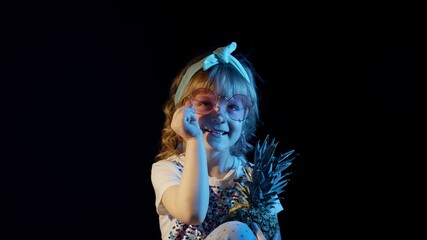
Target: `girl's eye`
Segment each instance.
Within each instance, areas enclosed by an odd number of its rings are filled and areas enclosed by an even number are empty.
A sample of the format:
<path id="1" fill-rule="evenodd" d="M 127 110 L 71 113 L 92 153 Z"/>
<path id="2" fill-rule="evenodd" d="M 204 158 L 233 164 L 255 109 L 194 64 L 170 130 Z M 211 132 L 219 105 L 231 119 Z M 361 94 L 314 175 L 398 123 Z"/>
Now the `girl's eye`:
<path id="1" fill-rule="evenodd" d="M 196 107 L 202 107 L 208 109 L 212 108 L 213 107 L 213 103 L 211 101 L 205 100 L 193 100 L 193 106 Z"/>
<path id="2" fill-rule="evenodd" d="M 213 106 L 213 104 L 209 101 L 202 101 L 200 102 L 202 106 L 203 104 L 204 106 L 209 108 Z"/>
<path id="3" fill-rule="evenodd" d="M 239 106 L 238 106 L 234 104 L 228 104 L 227 107 L 228 109 L 234 111 L 238 111 L 239 110 Z"/>

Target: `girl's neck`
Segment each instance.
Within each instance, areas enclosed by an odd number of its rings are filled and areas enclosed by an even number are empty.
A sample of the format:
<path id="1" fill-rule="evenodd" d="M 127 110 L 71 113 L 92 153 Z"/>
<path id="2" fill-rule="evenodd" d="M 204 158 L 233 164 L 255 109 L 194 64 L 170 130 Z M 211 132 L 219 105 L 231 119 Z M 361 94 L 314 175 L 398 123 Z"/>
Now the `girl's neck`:
<path id="1" fill-rule="evenodd" d="M 208 168 L 209 176 L 214 177 L 221 179 L 226 176 L 227 173 L 234 167 L 235 157 L 228 153 L 226 154 L 220 154 L 216 156 L 211 156 L 210 160 L 208 160 Z"/>

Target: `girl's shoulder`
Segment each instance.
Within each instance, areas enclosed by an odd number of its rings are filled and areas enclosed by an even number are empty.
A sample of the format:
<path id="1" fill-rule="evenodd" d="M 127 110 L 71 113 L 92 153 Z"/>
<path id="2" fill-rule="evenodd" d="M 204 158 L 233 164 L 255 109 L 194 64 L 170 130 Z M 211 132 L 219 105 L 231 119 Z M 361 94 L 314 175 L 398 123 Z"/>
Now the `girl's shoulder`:
<path id="1" fill-rule="evenodd" d="M 183 155 L 173 155 L 169 157 L 168 158 L 157 161 L 152 164 L 152 167 L 169 167 L 178 168 L 182 168 L 184 164 L 183 157 Z"/>
<path id="2" fill-rule="evenodd" d="M 241 157 L 236 157 L 236 158 L 238 161 L 240 166 L 244 167 L 245 168 L 251 168 L 253 167 L 253 163 L 246 159 L 247 158 Z"/>
<path id="3" fill-rule="evenodd" d="M 245 171 L 247 172 L 251 172 L 253 167 L 253 163 L 252 163 L 245 158 L 243 157 L 236 157 L 236 159 L 238 162 L 238 168 L 236 170 L 237 176 L 240 177 L 245 176 Z"/>

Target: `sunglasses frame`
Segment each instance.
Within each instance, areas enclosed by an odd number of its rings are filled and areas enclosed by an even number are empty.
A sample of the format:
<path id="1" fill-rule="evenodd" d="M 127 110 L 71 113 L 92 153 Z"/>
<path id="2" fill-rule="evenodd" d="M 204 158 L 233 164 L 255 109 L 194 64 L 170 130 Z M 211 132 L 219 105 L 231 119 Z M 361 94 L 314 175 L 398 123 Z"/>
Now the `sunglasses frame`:
<path id="1" fill-rule="evenodd" d="M 229 101 L 237 96 L 242 96 L 246 98 L 247 98 L 247 102 L 248 104 L 247 108 L 249 109 L 247 114 L 246 115 L 243 119 L 234 119 L 231 115 L 228 110 L 226 111 L 228 115 L 232 120 L 236 121 L 241 122 L 248 118 L 252 111 L 252 107 L 253 105 L 251 101 L 250 102 L 250 98 L 245 95 L 241 94 L 235 94 L 231 97 L 230 98 L 223 96 L 217 95 L 211 90 L 207 88 L 199 88 L 194 91 L 188 96 L 189 102 L 192 104 L 193 101 L 197 101 L 198 100 L 194 100 L 193 96 L 198 95 L 194 93 L 201 92 L 205 93 L 205 92 L 209 94 L 210 92 L 215 98 L 215 103 L 210 111 L 209 111 L 205 113 L 196 112 L 201 115 L 206 115 L 210 113 L 216 109 L 218 105 L 219 101 L 220 98 L 224 98 L 226 101 L 226 105 L 228 106 Z"/>

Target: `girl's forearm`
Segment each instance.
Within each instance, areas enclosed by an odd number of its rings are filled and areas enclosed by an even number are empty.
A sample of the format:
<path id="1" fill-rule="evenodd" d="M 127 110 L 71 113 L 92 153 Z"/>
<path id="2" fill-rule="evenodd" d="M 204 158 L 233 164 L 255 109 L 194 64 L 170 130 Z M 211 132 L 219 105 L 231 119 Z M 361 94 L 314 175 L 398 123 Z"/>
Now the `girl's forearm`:
<path id="1" fill-rule="evenodd" d="M 188 213 L 188 218 L 197 223 L 201 223 L 206 215 L 209 203 L 209 193 L 208 170 L 206 152 L 202 137 L 198 138 L 192 138 L 186 142 L 185 161 L 185 167 L 184 167 L 181 181 L 176 201 L 178 206 L 182 206 L 182 209 Z"/>

